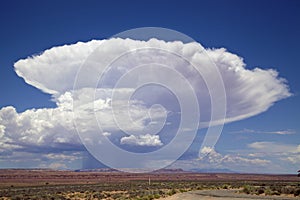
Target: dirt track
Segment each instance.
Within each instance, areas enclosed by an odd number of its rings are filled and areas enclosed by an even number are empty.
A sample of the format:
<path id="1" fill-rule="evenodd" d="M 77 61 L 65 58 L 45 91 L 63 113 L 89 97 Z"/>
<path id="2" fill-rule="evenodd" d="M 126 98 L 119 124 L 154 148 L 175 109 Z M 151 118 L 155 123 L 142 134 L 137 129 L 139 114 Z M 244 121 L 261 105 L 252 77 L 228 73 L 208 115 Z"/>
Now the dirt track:
<path id="1" fill-rule="evenodd" d="M 173 196 L 161 199 L 164 200 L 236 200 L 257 200 L 261 199 L 272 200 L 292 200 L 300 199 L 300 197 L 292 197 L 272 196 L 273 197 L 267 196 L 259 196 L 243 194 L 239 194 L 237 193 L 233 190 L 202 190 L 198 191 L 194 191 L 183 193 L 177 194 Z"/>

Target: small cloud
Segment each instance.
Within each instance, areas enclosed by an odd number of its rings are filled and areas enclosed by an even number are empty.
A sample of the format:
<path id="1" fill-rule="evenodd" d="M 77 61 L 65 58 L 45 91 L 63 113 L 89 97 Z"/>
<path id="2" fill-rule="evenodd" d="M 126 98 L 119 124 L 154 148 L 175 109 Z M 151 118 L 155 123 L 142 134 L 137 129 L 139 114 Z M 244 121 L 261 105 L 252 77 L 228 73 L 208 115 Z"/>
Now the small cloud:
<path id="1" fill-rule="evenodd" d="M 42 157 L 46 157 L 45 158 L 50 160 L 65 161 L 73 161 L 79 159 L 81 159 L 81 157 L 79 153 L 73 153 L 69 154 L 65 153 L 50 153 L 45 155 Z"/>
<path id="2" fill-rule="evenodd" d="M 290 144 L 279 143 L 273 142 L 264 141 L 262 142 L 255 142 L 247 145 L 251 148 L 250 151 L 252 152 L 247 155 L 250 157 L 263 158 L 267 158 L 271 159 L 273 163 L 275 162 L 279 162 L 280 164 L 276 166 L 280 168 L 277 170 L 281 170 L 283 171 L 293 165 L 299 165 L 300 163 L 300 145 Z"/>
<path id="3" fill-rule="evenodd" d="M 282 160 L 287 161 L 293 164 L 300 164 L 300 155 L 298 154 L 296 155 L 291 155 L 287 157 L 282 158 Z"/>
<path id="4" fill-rule="evenodd" d="M 208 154 L 212 152 L 215 152 L 213 148 L 212 147 L 208 147 L 207 146 L 203 147 L 200 151 L 201 154 Z"/>
<path id="5" fill-rule="evenodd" d="M 258 134 L 270 134 L 285 135 L 295 134 L 296 132 L 293 130 L 289 130 L 291 129 L 286 130 L 270 131 L 262 131 L 258 130 L 248 129 L 245 128 L 245 129 L 237 131 L 231 132 L 232 133 L 243 133 Z"/>
<path id="6" fill-rule="evenodd" d="M 67 167 L 64 163 L 58 162 L 54 162 L 50 164 L 46 164 L 44 163 L 39 165 L 39 168 L 44 168 L 56 170 L 61 169 L 67 169 Z"/>
<path id="7" fill-rule="evenodd" d="M 248 148 L 249 147 L 256 150 L 266 153 L 295 153 L 300 150 L 300 147 L 295 145 L 289 144 L 283 144 L 272 142 L 268 142 L 265 141 L 261 142 L 256 142 L 249 144 L 248 143 Z"/>
<path id="8" fill-rule="evenodd" d="M 65 164 L 61 163 L 51 163 L 49 166 L 49 168 L 54 169 L 66 169 L 67 167 Z"/>
<path id="9" fill-rule="evenodd" d="M 132 135 L 125 137 L 121 138 L 120 143 L 121 141 L 121 144 L 133 145 L 142 146 L 162 146 L 163 144 L 160 139 L 159 136 L 160 135 L 153 135 L 147 134 L 145 135 L 140 135 L 138 136 Z"/>
<path id="10" fill-rule="evenodd" d="M 107 137 L 111 136 L 111 133 L 109 132 L 103 132 L 102 135 Z"/>

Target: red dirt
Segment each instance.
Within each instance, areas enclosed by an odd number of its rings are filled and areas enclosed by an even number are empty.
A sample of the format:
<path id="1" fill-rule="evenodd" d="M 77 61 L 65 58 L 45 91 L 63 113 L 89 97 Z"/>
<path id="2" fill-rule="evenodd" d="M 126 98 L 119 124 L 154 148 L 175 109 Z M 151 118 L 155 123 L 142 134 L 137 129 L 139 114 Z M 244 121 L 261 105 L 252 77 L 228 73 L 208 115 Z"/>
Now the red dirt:
<path id="1" fill-rule="evenodd" d="M 138 180 L 148 180 L 150 176 L 153 181 L 201 181 L 295 181 L 295 182 L 299 181 L 299 177 L 296 175 L 277 175 L 255 174 L 247 174 L 213 173 L 201 173 L 179 172 L 174 171 L 170 173 L 166 172 L 160 172 L 144 174 L 145 173 L 134 173 L 112 172 L 83 172 L 67 171 L 45 170 L 35 170 L 3 169 L 0 172 L 0 187 L 15 186 L 41 185 L 50 184 L 52 185 L 57 184 L 90 184 L 108 182 L 118 182 Z"/>

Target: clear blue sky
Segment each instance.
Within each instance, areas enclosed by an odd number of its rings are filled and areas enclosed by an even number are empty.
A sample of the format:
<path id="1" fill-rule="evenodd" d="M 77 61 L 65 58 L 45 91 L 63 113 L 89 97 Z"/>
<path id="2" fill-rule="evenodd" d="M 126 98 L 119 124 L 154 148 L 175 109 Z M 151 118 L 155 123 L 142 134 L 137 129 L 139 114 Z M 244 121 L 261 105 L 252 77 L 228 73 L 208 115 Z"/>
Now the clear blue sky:
<path id="1" fill-rule="evenodd" d="M 248 69 L 252 69 L 257 66 L 263 69 L 272 68 L 279 72 L 279 76 L 286 79 L 293 96 L 275 103 L 268 111 L 248 119 L 225 125 L 222 135 L 216 147 L 217 151 L 224 156 L 233 152 L 237 155 L 236 150 L 243 149 L 250 152 L 241 152 L 245 154 L 260 150 L 266 153 L 264 159 L 270 160 L 275 165 L 279 164 L 278 171 L 284 173 L 292 173 L 300 168 L 300 147 L 298 152 L 292 152 L 293 162 L 284 165 L 277 163 L 286 162 L 282 153 L 300 145 L 300 96 L 300 78 L 299 54 L 300 40 L 300 1 L 286 0 L 271 1 L 263 0 L 242 1 L 236 0 L 214 1 L 132 1 L 128 2 L 124 1 L 30 1 L 2 1 L 0 8 L 0 89 L 2 93 L 0 99 L 0 108 L 12 105 L 19 112 L 34 108 L 44 108 L 55 107 L 55 103 L 51 101 L 51 95 L 45 94 L 32 86 L 25 83 L 23 79 L 17 76 L 13 67 L 14 63 L 20 59 L 39 53 L 51 47 L 96 39 L 105 39 L 115 34 L 129 29 L 141 27 L 162 27 L 176 30 L 190 36 L 207 48 L 217 48 L 224 47 L 229 51 L 243 57 Z M 272 145 L 279 150 L 276 153 L 257 148 L 259 144 Z M 282 135 L 274 133 L 280 131 L 289 131 L 293 134 Z M 10 167 L 14 164 L 8 164 L 2 161 L 0 167 Z M 236 167 L 236 171 L 243 171 L 241 167 Z M 193 155 L 193 147 L 189 150 Z"/>

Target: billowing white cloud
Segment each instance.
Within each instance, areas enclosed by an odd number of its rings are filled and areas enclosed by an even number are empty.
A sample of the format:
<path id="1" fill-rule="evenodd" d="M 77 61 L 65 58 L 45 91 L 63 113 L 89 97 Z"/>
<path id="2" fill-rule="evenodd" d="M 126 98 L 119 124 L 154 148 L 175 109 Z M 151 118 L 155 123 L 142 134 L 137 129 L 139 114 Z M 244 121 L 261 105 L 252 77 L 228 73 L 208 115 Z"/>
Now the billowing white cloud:
<path id="1" fill-rule="evenodd" d="M 209 147 L 203 147 L 200 152 L 201 153 L 206 156 L 204 156 L 199 158 L 201 162 L 202 161 L 205 161 L 205 163 L 208 163 L 212 165 L 219 166 L 217 167 L 224 166 L 229 166 L 233 164 L 238 165 L 258 165 L 262 166 L 272 163 L 268 160 L 256 158 L 252 158 L 242 157 L 238 155 L 230 155 L 232 154 L 223 155 L 215 151 L 216 150 Z"/>
<path id="2" fill-rule="evenodd" d="M 135 145 L 142 146 L 159 146 L 163 145 L 159 137 L 159 135 L 153 135 L 147 134 L 145 135 L 139 135 L 137 136 L 133 135 L 122 137 L 120 141 L 121 141 L 121 144 Z"/>
<path id="3" fill-rule="evenodd" d="M 251 157 L 247 155 L 242 155 L 238 153 L 232 153 L 224 154 L 217 152 L 214 148 L 208 147 L 203 147 L 200 152 L 204 156 L 201 156 L 197 159 L 181 159 L 177 161 L 170 166 L 172 168 L 181 168 L 187 170 L 208 170 L 215 171 L 224 170 L 225 173 L 229 171 L 234 172 L 249 172 L 249 171 L 253 172 L 262 173 L 268 168 L 272 165 L 272 161 L 265 158 Z"/>
<path id="4" fill-rule="evenodd" d="M 64 111 L 64 108 L 60 107 L 53 109 L 34 109 L 28 110 L 22 113 L 17 113 L 14 107 L 8 106 L 10 107 L 5 107 L 0 110 L 0 124 L 5 127 L 4 132 L 0 135 L 0 140 L 2 144 L 0 148 L 11 149 L 20 149 L 24 148 L 30 151 L 40 151 L 54 149 L 68 150 L 68 148 L 79 150 L 82 146 L 73 126 L 72 113 Z"/>
<path id="5" fill-rule="evenodd" d="M 76 132 L 101 134 L 110 138 L 118 134 L 122 130 L 130 136 L 124 136 L 119 140 L 120 144 L 126 144 L 142 146 L 164 146 L 159 135 L 148 134 L 150 130 L 160 131 L 165 123 L 172 128 L 176 128 L 176 120 L 166 122 L 167 118 L 177 118 L 180 114 L 178 102 L 173 100 L 174 94 L 165 88 L 147 88 L 146 92 L 137 92 L 133 94 L 134 99 L 127 100 L 128 96 L 136 89 L 132 82 L 137 83 L 143 82 L 143 79 L 154 82 L 163 80 L 172 85 L 183 96 L 188 96 L 187 87 L 182 86 L 185 78 L 192 87 L 198 99 L 201 115 L 200 123 L 208 123 L 211 117 L 209 92 L 204 80 L 214 76 L 203 61 L 203 47 L 195 42 L 186 44 L 179 41 L 167 42 L 155 39 L 144 41 L 117 38 L 106 40 L 96 40 L 58 47 L 54 47 L 38 55 L 17 61 L 14 66 L 17 74 L 29 84 L 53 96 L 53 101 L 57 103 L 57 108 L 31 109 L 18 114 L 12 106 L 1 108 L 0 113 L 0 156 L 10 154 L 12 150 L 41 152 L 70 151 L 82 149 L 82 144 Z M 279 77 L 277 72 L 271 69 L 265 70 L 258 68 L 248 70 L 242 58 L 222 48 L 220 49 L 206 49 L 207 54 L 215 64 L 222 78 L 226 95 L 226 122 L 241 120 L 265 111 L 276 102 L 291 95 L 285 80 Z M 145 48 L 147 53 L 143 56 L 135 56 L 125 62 L 106 71 L 106 67 L 119 57 L 124 56 L 124 52 L 134 52 Z M 181 78 L 175 78 L 172 73 L 156 65 L 150 66 L 146 74 L 143 70 L 135 72 L 131 67 L 151 63 L 167 63 L 169 67 L 182 74 Z M 194 65 L 204 66 L 201 72 L 206 77 L 201 77 L 191 65 L 177 59 L 167 59 L 162 56 L 159 49 L 167 50 L 172 56 L 176 55 L 190 61 Z M 260 162 L 265 162 L 258 160 L 253 161 L 246 158 L 228 158 L 221 158 L 222 162 Z M 114 89 L 114 81 L 123 77 L 123 87 Z M 103 73 L 106 77 L 103 87 L 99 87 L 99 79 Z M 213 161 L 219 159 L 219 154 L 210 154 Z M 139 76 L 121 76 L 129 72 L 135 73 Z M 111 96 L 113 92 L 116 97 L 113 102 Z M 165 106 L 152 106 L 153 103 Z M 213 88 L 218 91 L 224 88 Z M 159 50 L 153 52 L 150 48 Z M 92 140 L 94 142 L 101 143 L 101 141 Z M 92 53 L 97 49 L 97 54 Z"/>
<path id="6" fill-rule="evenodd" d="M 73 95 L 75 97 L 73 102 L 70 92 L 66 92 L 57 99 L 57 108 L 39 109 L 34 109 L 28 110 L 22 113 L 17 113 L 15 107 L 5 107 L 0 110 L 0 136 L 1 152 L 13 149 L 22 149 L 26 151 L 52 151 L 56 149 L 61 150 L 78 150 L 82 149 L 82 145 L 77 133 L 77 131 L 85 133 L 86 131 L 99 132 L 100 127 L 103 131 L 103 136 L 109 136 L 113 132 L 119 132 L 119 126 L 132 133 L 142 132 L 145 126 L 145 121 L 150 118 L 148 114 L 148 110 L 145 106 L 132 102 L 130 109 L 131 116 L 134 120 L 134 124 L 130 123 L 127 118 L 127 102 L 121 102 L 113 108 L 117 110 L 118 117 L 122 119 L 123 124 L 118 124 L 114 122 L 114 117 L 110 112 L 111 104 L 107 101 L 100 99 L 94 101 L 95 104 L 89 101 L 82 103 L 86 100 L 82 97 Z M 159 145 L 160 140 L 156 136 L 152 137 L 147 137 L 150 135 L 140 136 L 138 145 Z M 158 107 L 153 109 L 155 114 L 151 115 L 151 119 L 153 123 L 160 120 L 166 113 Z M 73 103 L 79 106 L 73 111 Z M 98 116 L 99 122 L 95 119 L 94 115 Z M 88 92 L 84 92 L 80 94 L 91 94 Z M 75 128 L 74 122 L 74 118 L 77 123 Z"/>

